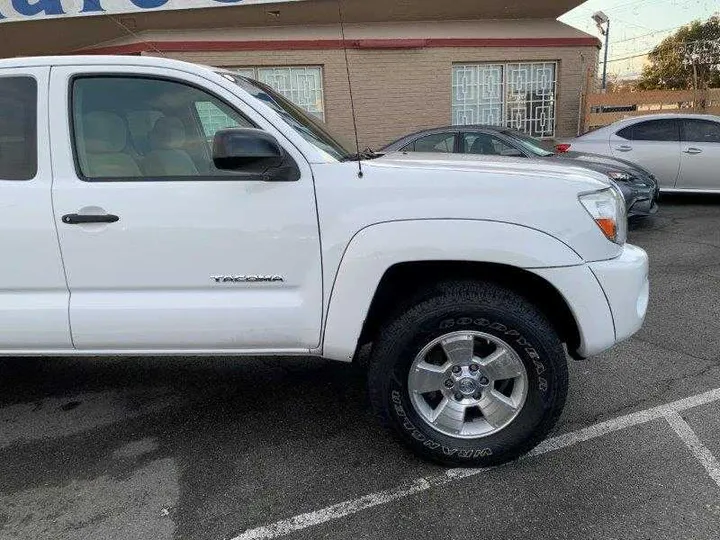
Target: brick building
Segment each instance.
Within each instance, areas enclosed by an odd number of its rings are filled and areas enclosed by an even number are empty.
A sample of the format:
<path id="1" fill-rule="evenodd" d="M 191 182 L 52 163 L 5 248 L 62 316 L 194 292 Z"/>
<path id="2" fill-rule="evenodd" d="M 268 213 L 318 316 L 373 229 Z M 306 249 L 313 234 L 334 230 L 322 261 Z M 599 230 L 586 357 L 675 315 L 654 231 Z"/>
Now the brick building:
<path id="1" fill-rule="evenodd" d="M 341 0 L 346 40 L 341 40 L 338 0 L 244 0 L 241 5 L 229 5 L 232 0 L 87 0 L 65 3 L 61 0 L 42 0 L 31 10 L 20 14 L 11 12 L 27 0 L 0 0 L 0 55 L 5 56 L 72 53 L 158 55 L 230 68 L 268 83 L 323 120 L 349 140 L 353 133 L 345 56 L 347 52 L 361 145 L 375 147 L 414 130 L 441 125 L 474 123 L 505 124 L 544 138 L 572 136 L 579 132 L 581 99 L 596 70 L 599 43 L 598 39 L 555 20 L 582 0 L 504 0 L 498 3 L 475 0 Z M 68 5 L 83 5 L 73 14 Z"/>

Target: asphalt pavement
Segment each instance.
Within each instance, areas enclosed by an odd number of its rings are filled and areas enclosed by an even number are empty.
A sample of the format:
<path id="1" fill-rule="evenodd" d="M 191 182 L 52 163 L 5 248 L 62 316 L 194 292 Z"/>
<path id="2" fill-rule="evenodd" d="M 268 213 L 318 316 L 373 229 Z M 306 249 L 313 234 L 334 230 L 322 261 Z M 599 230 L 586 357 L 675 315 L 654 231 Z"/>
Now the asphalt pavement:
<path id="1" fill-rule="evenodd" d="M 720 198 L 680 197 L 662 201 L 659 215 L 631 230 L 630 240 L 649 251 L 651 259 L 651 300 L 646 325 L 633 339 L 592 360 L 570 363 L 570 390 L 567 408 L 551 438 L 533 455 L 503 467 L 479 471 L 451 471 L 417 460 L 378 427 L 369 409 L 362 370 L 353 366 L 312 359 L 104 358 L 0 358 L 0 540 L 124 539 L 248 540 L 252 538 L 411 539 L 719 539 L 720 533 L 720 392 L 720 332 Z"/>

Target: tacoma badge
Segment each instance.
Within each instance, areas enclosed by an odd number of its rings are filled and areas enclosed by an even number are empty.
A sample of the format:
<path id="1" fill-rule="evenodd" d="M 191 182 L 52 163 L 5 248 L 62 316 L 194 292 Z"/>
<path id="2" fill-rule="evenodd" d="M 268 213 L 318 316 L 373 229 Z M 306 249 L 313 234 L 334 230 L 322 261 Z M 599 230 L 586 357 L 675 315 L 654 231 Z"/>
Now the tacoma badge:
<path id="1" fill-rule="evenodd" d="M 216 283 L 224 283 L 267 282 L 284 282 L 284 277 L 277 275 L 241 275 L 237 276 L 211 276 Z"/>

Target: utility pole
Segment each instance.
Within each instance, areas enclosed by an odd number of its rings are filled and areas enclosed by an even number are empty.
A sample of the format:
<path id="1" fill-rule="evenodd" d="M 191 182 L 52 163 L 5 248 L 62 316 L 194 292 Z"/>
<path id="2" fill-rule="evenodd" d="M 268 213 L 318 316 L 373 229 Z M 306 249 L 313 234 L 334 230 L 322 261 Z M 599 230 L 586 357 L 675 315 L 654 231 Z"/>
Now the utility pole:
<path id="1" fill-rule="evenodd" d="M 602 84 L 603 91 L 606 91 L 607 85 L 607 71 L 608 57 L 609 43 L 610 23 L 609 18 L 606 24 L 605 36 L 604 59 L 603 67 Z"/>
<path id="2" fill-rule="evenodd" d="M 700 112 L 705 106 L 705 102 L 699 99 L 698 75 L 697 64 L 695 57 L 692 58 L 693 78 L 694 100 L 693 105 L 695 106 L 693 107 L 696 112 Z"/>
<path id="3" fill-rule="evenodd" d="M 610 21 L 609 17 L 600 10 L 592 15 L 592 19 L 595 21 L 598 28 L 601 33 L 605 38 L 603 71 L 602 80 L 602 89 L 604 93 L 607 88 L 607 71 L 608 57 L 609 43 Z"/>

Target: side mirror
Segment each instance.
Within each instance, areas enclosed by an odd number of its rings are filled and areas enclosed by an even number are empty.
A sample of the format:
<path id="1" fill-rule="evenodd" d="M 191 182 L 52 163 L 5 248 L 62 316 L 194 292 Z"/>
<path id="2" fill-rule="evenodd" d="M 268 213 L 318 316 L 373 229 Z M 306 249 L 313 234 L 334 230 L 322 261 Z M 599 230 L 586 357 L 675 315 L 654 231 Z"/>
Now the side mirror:
<path id="1" fill-rule="evenodd" d="M 280 145 L 274 137 L 263 130 L 248 128 L 231 128 L 217 131 L 213 141 L 213 160 L 215 167 L 221 170 L 237 171 L 261 175 L 263 180 L 276 181 L 291 181 L 298 180 L 300 176 L 299 170 L 293 159 L 285 153 Z"/>

